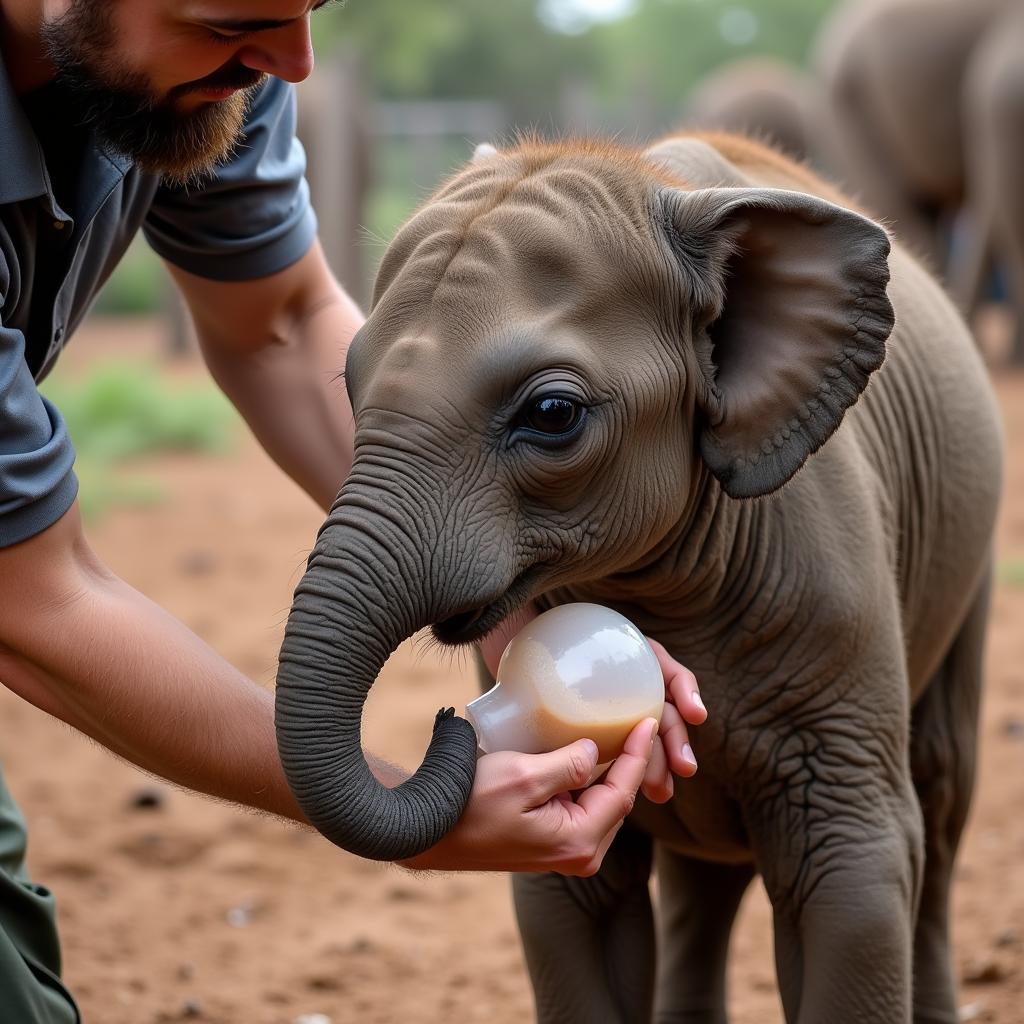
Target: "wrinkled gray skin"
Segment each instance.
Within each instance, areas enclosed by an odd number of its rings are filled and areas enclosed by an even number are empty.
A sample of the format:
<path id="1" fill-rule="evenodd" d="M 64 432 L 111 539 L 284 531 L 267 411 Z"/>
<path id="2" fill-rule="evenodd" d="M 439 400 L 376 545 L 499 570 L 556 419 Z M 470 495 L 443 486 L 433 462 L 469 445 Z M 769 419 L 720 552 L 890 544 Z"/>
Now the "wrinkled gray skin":
<path id="1" fill-rule="evenodd" d="M 332 841 L 370 857 L 407 857 L 442 834 L 460 812 L 473 768 L 472 732 L 461 718 L 442 718 L 425 769 L 395 792 L 374 783 L 358 749 L 362 703 L 384 659 L 401 640 L 428 623 L 446 643 L 473 642 L 523 602 L 599 601 L 618 609 L 695 671 L 711 716 L 692 739 L 702 769 L 663 807 L 640 801 L 595 877 L 516 876 L 516 905 L 542 1022 L 723 1021 L 726 944 L 741 893 L 759 872 L 774 906 L 778 979 L 788 1022 L 839 1023 L 957 1020 L 947 934 L 948 884 L 972 785 L 992 532 L 1000 483 L 1000 430 L 986 375 L 963 323 L 936 283 L 882 231 L 805 170 L 745 140 L 670 139 L 644 155 L 603 147 L 531 145 L 485 157 L 456 176 L 401 229 L 381 264 L 372 313 L 350 349 L 346 378 L 356 416 L 355 465 L 321 531 L 289 620 L 277 685 L 280 753 L 296 797 Z M 655 862 L 660 890 L 658 961 L 647 879 Z"/>
<path id="2" fill-rule="evenodd" d="M 1002 267 L 1015 321 L 1012 360 L 1024 363 L 1024 168 L 1024 5 L 1018 0 L 847 0 L 826 20 L 816 45 L 815 65 L 826 91 L 830 116 L 822 123 L 835 172 L 875 213 L 889 221 L 896 235 L 946 277 L 963 311 L 972 316 L 982 300 L 993 260 Z M 962 242 L 949 247 L 954 220 L 961 211 Z"/>
<path id="3" fill-rule="evenodd" d="M 819 107 L 816 84 L 808 74 L 779 60 L 767 57 L 755 57 L 731 61 L 716 69 L 698 82 L 687 98 L 684 125 L 688 128 L 737 132 L 764 141 L 796 159 L 817 161 L 817 127 L 823 114 Z"/>

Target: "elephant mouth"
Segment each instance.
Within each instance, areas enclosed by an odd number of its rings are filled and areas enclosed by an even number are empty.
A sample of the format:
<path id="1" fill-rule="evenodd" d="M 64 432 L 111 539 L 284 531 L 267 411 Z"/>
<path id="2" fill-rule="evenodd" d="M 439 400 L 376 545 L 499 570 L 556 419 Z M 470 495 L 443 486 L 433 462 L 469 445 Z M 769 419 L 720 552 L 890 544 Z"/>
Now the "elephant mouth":
<path id="1" fill-rule="evenodd" d="M 527 601 L 531 595 L 534 581 L 539 576 L 541 567 L 537 564 L 519 574 L 503 594 L 491 602 L 463 610 L 432 625 L 432 633 L 439 642 L 446 645 L 460 645 L 476 642 L 484 637 Z"/>

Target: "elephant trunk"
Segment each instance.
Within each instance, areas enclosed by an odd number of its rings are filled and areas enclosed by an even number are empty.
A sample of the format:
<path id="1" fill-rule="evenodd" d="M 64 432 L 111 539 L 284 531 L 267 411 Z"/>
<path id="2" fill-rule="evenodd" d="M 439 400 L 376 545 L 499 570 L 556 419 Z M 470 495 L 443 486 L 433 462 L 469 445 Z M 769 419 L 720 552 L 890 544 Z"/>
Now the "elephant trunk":
<path id="1" fill-rule="evenodd" d="M 281 761 L 292 792 L 314 826 L 338 846 L 365 858 L 390 861 L 410 858 L 434 845 L 453 828 L 468 800 L 475 773 L 477 741 L 471 725 L 449 709 L 439 711 L 425 758 L 416 773 L 396 788 L 387 788 L 371 774 L 360 741 L 362 711 L 370 688 L 387 658 L 402 641 L 431 620 L 426 602 L 402 588 L 412 579 L 408 563 L 397 566 L 394 555 L 372 540 L 368 551 L 365 524 L 358 530 L 349 525 L 329 525 L 322 532 L 295 595 L 281 651 L 276 696 L 276 732 Z M 389 579 L 402 578 L 402 586 L 391 586 L 373 577 L 366 567 L 389 564 L 397 569 Z"/>

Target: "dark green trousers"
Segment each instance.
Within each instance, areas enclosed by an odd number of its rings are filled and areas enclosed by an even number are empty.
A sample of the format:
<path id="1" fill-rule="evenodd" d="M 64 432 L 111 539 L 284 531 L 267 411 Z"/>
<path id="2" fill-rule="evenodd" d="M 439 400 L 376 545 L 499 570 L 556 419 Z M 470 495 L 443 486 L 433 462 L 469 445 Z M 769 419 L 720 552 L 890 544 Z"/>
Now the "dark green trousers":
<path id="1" fill-rule="evenodd" d="M 26 832 L 23 816 L 10 794 L 0 770 L 0 1024 L 80 1024 L 81 1018 L 73 1000 L 60 980 L 61 959 L 56 927 L 54 899 L 47 889 L 30 881 L 25 866 Z"/>

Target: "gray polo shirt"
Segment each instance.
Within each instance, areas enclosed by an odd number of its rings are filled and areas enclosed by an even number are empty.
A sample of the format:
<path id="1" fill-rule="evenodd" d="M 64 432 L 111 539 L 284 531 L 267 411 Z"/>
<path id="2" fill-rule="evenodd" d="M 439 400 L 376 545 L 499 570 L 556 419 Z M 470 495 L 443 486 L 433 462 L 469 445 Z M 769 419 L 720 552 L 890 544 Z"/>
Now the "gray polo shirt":
<path id="1" fill-rule="evenodd" d="M 199 188 L 165 188 L 157 176 L 140 172 L 127 159 L 100 151 L 89 133 L 83 133 L 80 162 L 63 209 L 58 203 L 38 137 L 0 62 L 0 547 L 12 545 L 49 527 L 69 509 L 77 492 L 73 449 L 59 411 L 37 391 L 36 383 L 46 374 L 140 226 L 153 249 L 165 259 L 191 273 L 216 280 L 237 281 L 267 276 L 292 264 L 309 249 L 317 229 L 304 176 L 305 156 L 295 134 L 294 88 L 273 78 L 257 94 L 246 121 L 245 134 L 233 157 Z"/>

